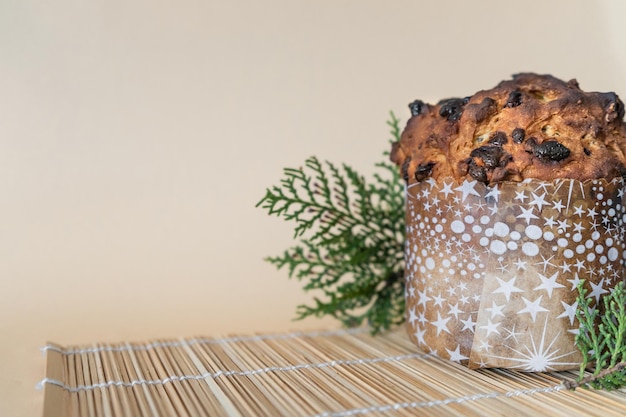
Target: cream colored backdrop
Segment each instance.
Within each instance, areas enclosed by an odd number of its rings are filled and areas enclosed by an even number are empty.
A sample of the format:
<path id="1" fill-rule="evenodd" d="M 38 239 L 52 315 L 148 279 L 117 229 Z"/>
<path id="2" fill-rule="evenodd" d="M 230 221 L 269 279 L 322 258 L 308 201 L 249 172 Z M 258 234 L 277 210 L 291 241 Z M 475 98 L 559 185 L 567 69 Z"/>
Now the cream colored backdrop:
<path id="1" fill-rule="evenodd" d="M 297 305 L 310 299 L 294 281 L 261 260 L 265 256 L 279 253 L 292 243 L 292 227 L 254 207 L 268 186 L 278 183 L 283 167 L 300 165 L 308 155 L 350 164 L 368 174 L 389 143 L 386 122 L 390 109 L 406 121 L 409 101 L 468 95 L 521 71 L 548 72 L 565 79 L 576 77 L 585 90 L 614 90 L 626 98 L 626 7 L 621 1 L 471 1 L 194 1 L 5 1 L 0 2 L 0 330 L 0 416 L 31 416 L 40 413 L 42 395 L 33 388 L 45 369 L 37 348 L 50 339 L 63 344 L 336 327 L 331 320 L 291 322 Z"/>

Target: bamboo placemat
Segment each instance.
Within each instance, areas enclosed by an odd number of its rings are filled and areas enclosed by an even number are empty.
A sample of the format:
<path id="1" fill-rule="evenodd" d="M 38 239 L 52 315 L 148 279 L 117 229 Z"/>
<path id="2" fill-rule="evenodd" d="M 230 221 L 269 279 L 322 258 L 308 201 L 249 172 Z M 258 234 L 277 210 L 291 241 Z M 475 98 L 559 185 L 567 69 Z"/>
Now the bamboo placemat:
<path id="1" fill-rule="evenodd" d="M 402 330 L 374 337 L 362 330 L 341 330 L 325 332 L 163 340 L 139 343 L 100 344 L 64 347 L 50 344 L 44 348 L 47 354 L 47 371 L 42 383 L 44 387 L 44 417 L 99 416 L 346 416 L 360 415 L 497 416 L 565 416 L 584 415 L 608 417 L 626 415 L 626 391 L 566 390 L 560 383 L 565 379 L 575 379 L 575 372 L 545 373 L 525 373 L 502 370 L 469 370 L 462 366 L 424 353 L 414 346 Z"/>

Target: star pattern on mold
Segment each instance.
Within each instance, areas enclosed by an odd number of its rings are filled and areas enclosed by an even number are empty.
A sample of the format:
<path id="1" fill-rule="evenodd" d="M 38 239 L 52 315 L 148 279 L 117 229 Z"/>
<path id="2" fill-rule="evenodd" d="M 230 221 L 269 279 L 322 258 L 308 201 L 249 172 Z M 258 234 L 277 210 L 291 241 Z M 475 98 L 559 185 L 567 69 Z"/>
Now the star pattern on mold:
<path id="1" fill-rule="evenodd" d="M 559 266 L 563 274 L 564 273 L 571 272 L 571 264 L 567 263 L 568 262 L 563 261 L 562 265 Z"/>
<path id="2" fill-rule="evenodd" d="M 511 280 L 505 281 L 497 276 L 496 279 L 500 285 L 495 291 L 494 289 L 494 294 L 501 293 L 506 297 L 506 301 L 508 302 L 512 293 L 516 293 L 525 292 L 521 289 L 515 286 L 514 284 L 517 277 L 515 276 L 510 279 Z"/>
<path id="3" fill-rule="evenodd" d="M 426 332 L 426 330 L 422 329 L 418 329 L 414 334 L 415 337 L 420 345 L 422 345 L 426 344 L 424 337 Z"/>
<path id="4" fill-rule="evenodd" d="M 471 315 L 469 315 L 469 317 L 465 320 L 461 320 L 461 323 L 463 323 L 463 327 L 461 330 L 463 331 L 468 330 L 473 333 L 475 330 L 476 323 L 473 319 Z"/>
<path id="5" fill-rule="evenodd" d="M 542 260 L 541 262 L 537 262 L 536 265 L 542 265 L 543 267 L 543 271 L 545 272 L 548 266 L 550 266 L 554 267 L 555 265 L 550 262 L 554 257 L 554 255 L 553 255 L 548 258 L 547 258 L 542 254 L 540 254 Z"/>
<path id="6" fill-rule="evenodd" d="M 577 216 L 582 217 L 584 214 L 584 207 L 581 205 L 577 206 L 574 206 L 574 215 L 579 215 Z"/>
<path id="7" fill-rule="evenodd" d="M 484 329 L 487 333 L 486 334 L 488 337 L 491 333 L 495 333 L 499 334 L 501 333 L 497 330 L 498 326 L 502 323 L 498 322 L 494 323 L 489 318 L 488 320 L 488 324 L 483 326 L 480 326 L 480 329 Z"/>
<path id="8" fill-rule="evenodd" d="M 504 330 L 507 334 L 507 336 L 503 339 L 506 340 L 510 339 L 512 338 L 516 343 L 517 341 L 517 336 L 522 334 L 520 333 L 515 331 L 516 324 L 514 323 L 511 328 L 505 328 Z"/>
<path id="9" fill-rule="evenodd" d="M 566 220 L 560 220 L 556 223 L 558 223 L 558 229 L 563 231 L 567 231 L 567 230 L 570 226 L 569 222 L 565 219 Z"/>
<path id="10" fill-rule="evenodd" d="M 518 258 L 518 260 L 513 264 L 515 265 L 517 270 L 526 270 L 526 266 L 527 262 L 522 260 Z"/>
<path id="11" fill-rule="evenodd" d="M 563 313 L 556 317 L 559 318 L 568 318 L 570 322 L 570 325 L 573 325 L 574 323 L 575 316 L 578 305 L 578 303 L 576 300 L 574 303 L 570 304 L 565 303 L 564 301 L 560 301 L 564 309 Z"/>
<path id="12" fill-rule="evenodd" d="M 448 314 L 450 315 L 454 315 L 455 319 L 458 319 L 458 314 L 462 312 L 463 311 L 459 309 L 458 304 L 459 303 L 452 304 L 450 304 L 449 307 Z"/>
<path id="13" fill-rule="evenodd" d="M 478 350 L 481 351 L 489 351 L 492 347 L 488 340 L 482 340 L 481 342 L 480 340 L 480 345 L 478 346 Z"/>
<path id="14" fill-rule="evenodd" d="M 516 197 L 515 195 L 515 200 L 517 200 L 521 202 L 523 204 L 528 197 L 524 194 L 526 193 L 522 192 L 515 191 Z"/>
<path id="15" fill-rule="evenodd" d="M 559 334 L 555 335 L 551 341 L 546 339 L 548 326 L 548 320 L 546 319 L 539 340 L 536 341 L 533 333 L 529 333 L 530 343 L 523 349 L 508 348 L 516 355 L 511 355 L 510 359 L 515 365 L 511 367 L 530 372 L 542 372 L 555 370 L 555 367 L 561 365 L 570 366 L 579 365 L 575 362 L 560 361 L 564 358 L 572 357 L 578 353 L 575 347 L 570 351 L 563 353 L 559 355 L 560 349 L 558 344 Z M 493 358 L 502 358 L 494 355 Z"/>
<path id="16" fill-rule="evenodd" d="M 470 195 L 479 196 L 480 198 L 480 194 L 476 191 L 475 187 L 477 183 L 476 179 L 470 182 L 471 181 L 464 180 L 463 184 L 455 189 L 456 190 L 461 191 L 462 195 L 461 201 L 465 201 L 469 194 Z"/>
<path id="17" fill-rule="evenodd" d="M 474 365 L 515 367 L 525 370 L 558 368 L 572 359 L 571 352 L 558 343 L 554 331 L 546 332 L 545 323 L 558 327 L 560 334 L 572 339 L 578 330 L 575 315 L 577 304 L 571 294 L 585 278 L 588 290 L 587 297 L 597 301 L 610 290 L 612 281 L 619 279 L 625 268 L 621 263 L 621 253 L 625 249 L 626 224 L 618 224 L 626 215 L 626 196 L 621 200 L 605 191 L 591 191 L 592 184 L 582 187 L 568 180 L 557 181 L 553 184 L 527 181 L 512 189 L 500 186 L 488 187 L 476 181 L 452 182 L 417 184 L 408 189 L 407 213 L 414 221 L 407 221 L 406 268 L 407 325 L 411 327 L 410 336 L 423 348 L 454 361 L 473 361 Z M 447 345 L 434 345 L 435 340 L 457 340 Z M 508 354 L 497 358 L 502 351 L 508 349 Z M 583 196 L 597 197 L 595 203 Z M 459 340 L 470 340 L 473 346 Z M 610 196 L 614 203 L 605 203 Z"/>
<path id="18" fill-rule="evenodd" d="M 579 233 L 583 231 L 584 229 L 582 222 L 578 221 L 580 222 L 573 222 L 573 232 L 575 233 Z"/>
<path id="19" fill-rule="evenodd" d="M 408 320 L 410 324 L 413 324 L 416 320 L 417 322 L 418 317 L 416 313 L 414 308 L 411 308 L 409 311 L 409 318 Z"/>
<path id="20" fill-rule="evenodd" d="M 548 277 L 541 274 L 537 274 L 541 281 L 540 285 L 534 288 L 535 291 L 543 289 L 548 293 L 548 297 L 551 298 L 552 296 L 553 290 L 557 288 L 561 288 L 566 287 L 562 284 L 556 282 L 559 274 L 556 271 L 552 276 Z"/>
<path id="21" fill-rule="evenodd" d="M 533 198 L 533 199 L 529 204 L 537 207 L 538 212 L 541 212 L 543 206 L 549 206 L 550 204 L 545 199 L 546 194 L 545 192 L 540 196 L 533 192 L 531 193 Z"/>
<path id="22" fill-rule="evenodd" d="M 442 295 L 440 293 L 434 296 L 433 295 L 434 306 L 442 307 L 445 300 L 445 298 L 440 296 Z"/>
<path id="23" fill-rule="evenodd" d="M 539 217 L 532 213 L 533 209 L 534 208 L 526 208 L 520 207 L 522 214 L 521 214 L 515 217 L 523 219 L 525 220 L 527 224 L 530 224 L 531 220 L 534 219 L 538 219 Z"/>
<path id="24" fill-rule="evenodd" d="M 415 288 L 411 285 L 410 284 L 407 288 L 407 297 L 414 298 L 415 296 Z"/>
<path id="25" fill-rule="evenodd" d="M 553 227 L 557 225 L 557 223 L 554 219 L 554 216 L 550 216 L 552 217 L 548 217 L 544 218 L 544 225 L 547 227 Z"/>
<path id="26" fill-rule="evenodd" d="M 450 331 L 447 326 L 448 321 L 450 321 L 451 317 L 443 318 L 442 319 L 440 312 L 437 312 L 438 319 L 430 323 L 435 326 L 437 330 L 437 336 L 439 336 L 440 332 L 443 331 L 449 333 L 450 333 Z"/>
<path id="27" fill-rule="evenodd" d="M 577 268 L 577 272 L 580 272 L 581 269 L 585 269 L 585 265 L 583 260 L 579 259 L 577 259 L 575 265 L 573 266 Z"/>
<path id="28" fill-rule="evenodd" d="M 506 315 L 503 313 L 503 309 L 507 306 L 505 304 L 501 305 L 497 305 L 495 301 L 492 301 L 492 306 L 488 308 L 485 308 L 485 311 L 489 312 L 491 315 L 492 319 L 496 317 L 500 316 L 504 317 Z"/>
<path id="29" fill-rule="evenodd" d="M 595 220 L 595 218 L 598 214 L 595 209 L 596 208 L 589 208 L 591 209 L 587 209 L 587 217 L 594 218 Z"/>
<path id="30" fill-rule="evenodd" d="M 545 312 L 550 311 L 542 306 L 541 305 L 543 294 L 533 301 L 529 300 L 522 296 L 522 299 L 526 306 L 523 309 L 519 310 L 519 314 L 527 313 L 531 315 L 533 323 L 534 321 L 535 323 L 537 314 L 541 312 Z"/>
<path id="31" fill-rule="evenodd" d="M 561 212 L 566 206 L 562 204 L 562 200 L 557 200 L 559 201 L 553 201 L 552 205 L 554 209 L 561 213 Z"/>
<path id="32" fill-rule="evenodd" d="M 450 194 L 454 194 L 454 192 L 451 187 L 452 187 L 453 183 L 450 183 L 444 182 L 442 189 L 441 188 L 440 193 L 444 194 L 445 198 L 447 199 Z"/>
<path id="33" fill-rule="evenodd" d="M 608 293 L 609 291 L 603 288 L 605 279 L 602 279 L 599 283 L 589 282 L 591 286 L 591 291 L 587 296 L 587 298 L 595 298 L 596 304 L 598 304 L 600 297 L 604 294 Z"/>
<path id="34" fill-rule="evenodd" d="M 426 293 L 428 291 L 424 290 L 425 291 L 418 290 L 418 305 L 423 305 L 424 307 L 425 308 L 428 301 L 432 300 L 431 299 Z"/>
<path id="35" fill-rule="evenodd" d="M 452 351 L 447 349 L 445 350 L 447 351 L 449 355 L 449 359 L 454 362 L 460 362 L 469 359 L 469 357 L 465 356 L 460 353 L 460 345 L 457 344 L 457 345 L 456 349 Z"/>

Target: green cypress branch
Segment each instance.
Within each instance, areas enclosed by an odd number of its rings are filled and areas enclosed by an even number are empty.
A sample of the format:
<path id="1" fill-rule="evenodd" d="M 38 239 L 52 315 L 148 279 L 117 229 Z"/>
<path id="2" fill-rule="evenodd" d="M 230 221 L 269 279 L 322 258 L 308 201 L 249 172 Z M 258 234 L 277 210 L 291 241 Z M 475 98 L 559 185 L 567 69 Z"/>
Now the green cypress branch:
<path id="1" fill-rule="evenodd" d="M 583 357 L 577 382 L 568 381 L 563 384 L 568 388 L 573 389 L 578 387 L 613 390 L 621 388 L 626 386 L 626 292 L 624 282 L 619 282 L 610 293 L 602 297 L 602 304 L 594 306 L 592 298 L 587 296 L 587 292 L 582 281 L 578 287 L 578 308 L 576 314 L 580 324 L 580 328 L 575 340 L 577 346 Z M 591 374 L 587 375 L 588 370 Z"/>
<path id="2" fill-rule="evenodd" d="M 277 256 L 265 258 L 279 269 L 287 268 L 289 277 L 304 281 L 304 291 L 318 290 L 323 295 L 314 299 L 313 305 L 300 305 L 297 310 L 297 318 L 328 315 L 336 318 L 347 326 L 357 326 L 368 323 L 374 333 L 402 323 L 404 319 L 403 247 L 404 243 L 404 189 L 398 170 L 388 159 L 388 152 L 384 152 L 386 160 L 375 165 L 379 170 L 370 182 L 347 164 L 338 165 L 312 157 L 305 160 L 304 167 L 283 169 L 284 177 L 278 186 L 270 187 L 257 205 L 272 214 L 294 223 L 294 236 L 299 244 Z M 389 123 L 393 143 L 401 138 L 399 121 L 392 112 Z"/>

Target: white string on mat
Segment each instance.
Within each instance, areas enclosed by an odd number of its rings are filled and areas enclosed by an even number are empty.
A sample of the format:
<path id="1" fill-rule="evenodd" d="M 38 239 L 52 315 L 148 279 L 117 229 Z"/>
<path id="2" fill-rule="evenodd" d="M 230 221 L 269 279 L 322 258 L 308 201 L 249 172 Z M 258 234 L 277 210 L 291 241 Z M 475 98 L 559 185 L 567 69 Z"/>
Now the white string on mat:
<path id="1" fill-rule="evenodd" d="M 509 398 L 528 395 L 541 394 L 556 392 L 568 389 L 562 384 L 550 387 L 501 392 L 479 393 L 461 397 L 453 397 L 444 399 L 421 402 L 405 402 L 354 409 L 336 412 L 324 412 L 311 417 L 346 417 L 371 413 L 381 413 L 389 411 L 394 411 L 402 409 L 421 408 L 427 408 L 452 404 L 460 404 L 466 402 L 503 397 Z M 58 386 L 71 393 L 99 388 L 108 388 L 112 386 L 118 386 L 131 387 L 135 385 L 144 384 L 150 385 L 163 384 L 174 381 L 182 381 L 190 379 L 201 380 L 210 377 L 214 378 L 222 375 L 226 376 L 231 375 L 250 375 L 257 373 L 269 372 L 264 369 L 253 371 L 230 371 L 214 374 L 210 373 L 201 375 L 175 376 L 169 377 L 162 380 L 137 380 L 129 382 L 117 381 L 110 381 L 103 383 L 86 386 L 71 387 L 55 379 L 45 378 L 37 385 L 40 390 L 45 384 L 50 384 Z M 320 367 L 321 363 L 310 367 Z M 331 365 L 330 361 L 327 366 Z"/>
<path id="2" fill-rule="evenodd" d="M 59 353 L 65 356 L 77 354 L 85 354 L 103 352 L 145 351 L 157 348 L 163 348 L 189 346 L 197 344 L 220 344 L 240 342 L 255 342 L 267 340 L 283 340 L 303 337 L 310 338 L 362 333 L 368 331 L 366 328 L 354 328 L 350 329 L 344 329 L 327 331 L 305 332 L 298 332 L 271 334 L 248 336 L 238 336 L 214 339 L 210 338 L 195 338 L 178 341 L 152 342 L 146 344 L 134 345 L 128 344 L 120 346 L 100 346 L 91 348 L 71 349 L 64 349 L 49 344 L 40 349 L 44 355 L 46 351 L 51 351 Z"/>
<path id="3" fill-rule="evenodd" d="M 552 387 L 528 389 L 503 392 L 480 393 L 461 397 L 457 397 L 421 402 L 404 402 L 385 405 L 366 407 L 368 408 L 358 408 L 336 412 L 325 412 L 311 417 L 346 417 L 371 413 L 381 413 L 403 409 L 420 408 L 426 408 L 451 404 L 457 404 L 484 399 L 489 399 L 501 397 L 505 397 L 509 398 L 533 394 L 557 392 L 566 389 L 565 385 L 561 384 Z"/>
<path id="4" fill-rule="evenodd" d="M 155 379 L 151 380 L 141 379 L 133 380 L 128 382 L 124 381 L 109 381 L 88 385 L 80 385 L 73 387 L 53 378 L 44 378 L 37 385 L 37 389 L 42 389 L 46 384 L 50 384 L 58 386 L 71 393 L 107 388 L 115 386 L 131 387 L 137 385 L 163 385 L 175 381 L 213 379 L 221 377 L 238 376 L 252 376 L 266 373 L 295 371 L 303 369 L 317 369 L 329 367 L 358 365 L 400 361 L 411 359 L 420 359 L 433 356 L 431 354 L 423 353 L 418 353 L 401 355 L 363 359 L 335 360 L 327 362 L 315 363 L 307 363 L 280 367 L 274 366 L 251 370 L 222 370 L 194 375 L 171 376 L 161 379 Z"/>

